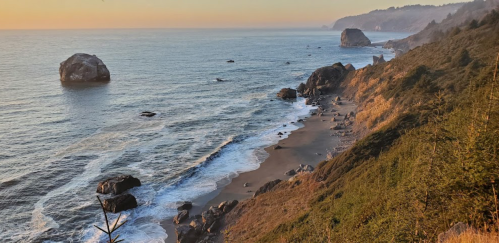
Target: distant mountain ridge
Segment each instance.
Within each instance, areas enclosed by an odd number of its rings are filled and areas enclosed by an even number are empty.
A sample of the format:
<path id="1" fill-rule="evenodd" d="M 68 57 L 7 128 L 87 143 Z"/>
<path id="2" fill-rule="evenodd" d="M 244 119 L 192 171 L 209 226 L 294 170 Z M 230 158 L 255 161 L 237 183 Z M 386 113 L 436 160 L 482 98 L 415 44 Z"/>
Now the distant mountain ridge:
<path id="1" fill-rule="evenodd" d="M 385 10 L 375 10 L 368 13 L 355 16 L 344 17 L 336 21 L 332 29 L 335 30 L 343 30 L 347 28 L 357 28 L 366 31 L 406 32 L 417 32 L 422 30 L 433 20 L 440 22 L 446 18 L 449 14 L 453 14 L 466 3 L 454 3 L 440 6 L 426 5 L 411 5 L 398 8 L 392 7 Z"/>

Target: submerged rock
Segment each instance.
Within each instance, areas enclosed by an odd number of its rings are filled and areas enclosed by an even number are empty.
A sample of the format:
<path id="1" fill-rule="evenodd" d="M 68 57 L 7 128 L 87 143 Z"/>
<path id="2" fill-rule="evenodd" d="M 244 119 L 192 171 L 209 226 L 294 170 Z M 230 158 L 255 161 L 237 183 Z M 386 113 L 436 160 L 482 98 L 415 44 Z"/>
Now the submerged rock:
<path id="1" fill-rule="evenodd" d="M 341 37 L 341 47 L 360 47 L 367 46 L 371 45 L 371 42 L 364 34 L 360 29 L 353 29 L 355 28 L 349 29 L 347 28 L 342 32 Z"/>
<path id="2" fill-rule="evenodd" d="M 109 212 L 115 213 L 134 208 L 138 206 L 137 203 L 136 199 L 133 195 L 129 194 L 123 194 L 125 195 L 120 195 L 116 197 L 104 200 L 103 205 L 104 209 Z"/>
<path id="3" fill-rule="evenodd" d="M 60 72 L 60 80 L 64 82 L 74 82 L 97 81 L 110 81 L 110 73 L 105 64 L 97 56 L 81 53 L 77 53 L 67 59 L 67 60 L 60 63 L 59 74 Z"/>
<path id="4" fill-rule="evenodd" d="M 107 194 L 111 193 L 116 195 L 134 187 L 141 186 L 141 184 L 140 180 L 130 175 L 123 175 L 125 176 L 120 176 L 112 178 L 106 179 L 106 180 L 99 183 L 97 189 L 97 193 Z"/>

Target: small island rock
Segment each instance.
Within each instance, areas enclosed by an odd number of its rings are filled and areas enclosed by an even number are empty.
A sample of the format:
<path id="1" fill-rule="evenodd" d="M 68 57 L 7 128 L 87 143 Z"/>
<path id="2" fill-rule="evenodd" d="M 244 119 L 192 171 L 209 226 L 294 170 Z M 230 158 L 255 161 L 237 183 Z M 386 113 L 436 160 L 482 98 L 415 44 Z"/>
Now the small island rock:
<path id="1" fill-rule="evenodd" d="M 109 212 L 115 213 L 130 209 L 137 207 L 137 203 L 136 199 L 133 195 L 129 194 L 123 194 L 125 195 L 120 195 L 116 197 L 104 200 L 103 205 L 104 209 Z"/>
<path id="2" fill-rule="evenodd" d="M 364 34 L 360 29 L 346 29 L 342 32 L 341 37 L 341 47 L 360 47 L 367 46 L 371 45 L 371 42 Z"/>
<path id="3" fill-rule="evenodd" d="M 74 82 L 97 81 L 110 81 L 110 73 L 105 64 L 97 56 L 81 53 L 77 53 L 72 56 L 65 61 L 61 62 L 59 70 L 60 76 L 60 80 L 64 82 Z"/>
<path id="4" fill-rule="evenodd" d="M 297 98 L 296 90 L 295 89 L 287 88 L 283 88 L 278 94 L 277 92 L 277 96 L 283 99 L 292 99 Z"/>
<path id="5" fill-rule="evenodd" d="M 116 195 L 121 193 L 129 189 L 134 187 L 141 186 L 141 184 L 140 180 L 130 175 L 125 175 L 107 179 L 106 180 L 99 183 L 97 189 L 97 193 L 107 194 L 111 193 Z"/>

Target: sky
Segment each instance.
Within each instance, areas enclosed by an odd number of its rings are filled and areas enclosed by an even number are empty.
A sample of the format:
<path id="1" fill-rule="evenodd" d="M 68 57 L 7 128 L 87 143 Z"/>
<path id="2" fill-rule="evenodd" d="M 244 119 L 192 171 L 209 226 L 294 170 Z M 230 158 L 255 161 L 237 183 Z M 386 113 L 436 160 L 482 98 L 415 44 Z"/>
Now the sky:
<path id="1" fill-rule="evenodd" d="M 85 29 L 108 28 L 217 28 L 308 27 L 318 27 L 331 24 L 338 18 L 365 13 L 375 9 L 383 9 L 393 6 L 401 6 L 415 4 L 427 4 L 438 5 L 459 2 L 459 0 L 319 0 L 0 0 L 0 29 Z"/>

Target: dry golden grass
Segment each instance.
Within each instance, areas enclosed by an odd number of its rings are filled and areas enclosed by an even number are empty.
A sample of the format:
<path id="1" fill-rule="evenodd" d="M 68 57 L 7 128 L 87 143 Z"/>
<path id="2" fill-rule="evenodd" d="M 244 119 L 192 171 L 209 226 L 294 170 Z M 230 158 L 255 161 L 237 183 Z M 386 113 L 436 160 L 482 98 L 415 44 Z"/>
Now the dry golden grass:
<path id="1" fill-rule="evenodd" d="M 276 190 L 271 193 L 266 193 L 241 203 L 226 216 L 226 222 L 232 222 L 226 228 L 226 236 L 223 242 L 256 242 L 258 238 L 264 235 L 282 223 L 292 220 L 300 216 L 304 213 L 309 210 L 309 202 L 317 189 L 319 188 L 320 184 L 312 180 L 309 175 L 303 175 L 299 177 L 299 186 L 295 181 L 291 182 L 284 181 L 279 184 Z"/>
<path id="2" fill-rule="evenodd" d="M 387 100 L 381 95 L 377 95 L 372 102 L 368 102 L 357 115 L 356 119 L 359 122 L 365 122 L 368 128 L 371 129 L 376 130 L 375 127 L 385 113 L 391 109 L 393 99 Z"/>
<path id="3" fill-rule="evenodd" d="M 499 241 L 499 235 L 496 233 L 478 233 L 473 230 L 469 230 L 456 237 L 453 237 L 445 241 L 444 243 L 498 243 Z"/>

